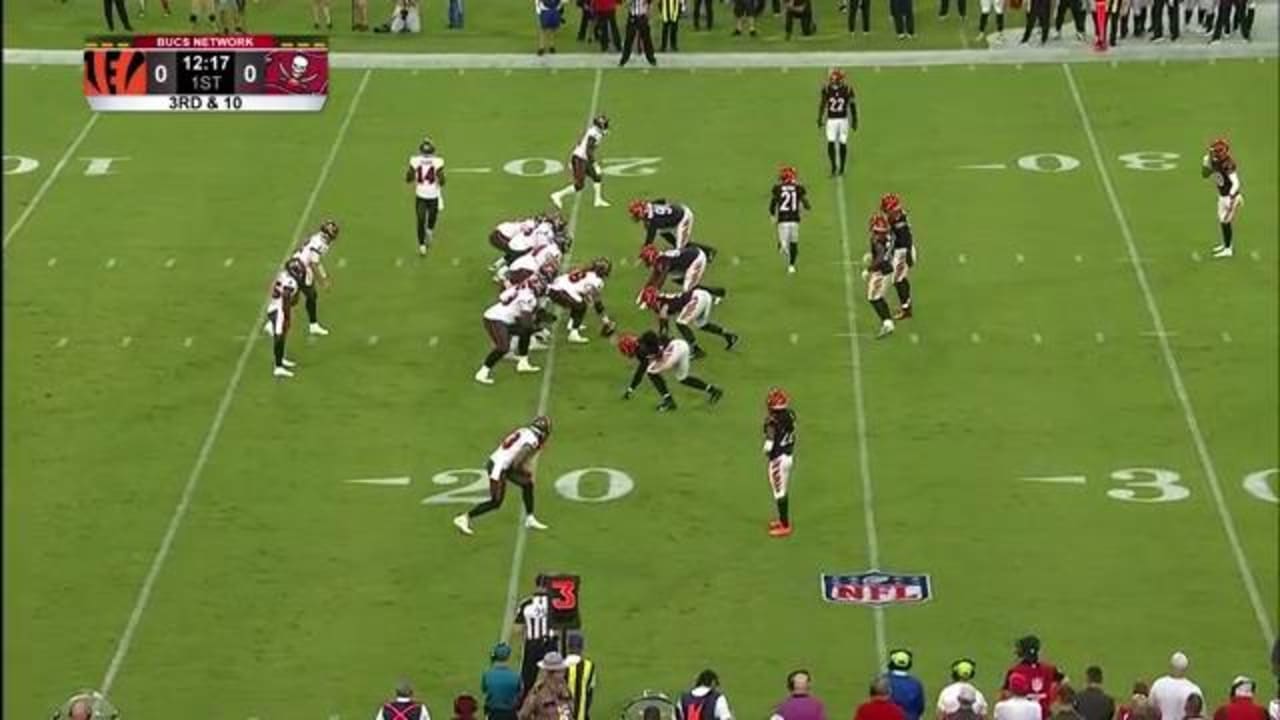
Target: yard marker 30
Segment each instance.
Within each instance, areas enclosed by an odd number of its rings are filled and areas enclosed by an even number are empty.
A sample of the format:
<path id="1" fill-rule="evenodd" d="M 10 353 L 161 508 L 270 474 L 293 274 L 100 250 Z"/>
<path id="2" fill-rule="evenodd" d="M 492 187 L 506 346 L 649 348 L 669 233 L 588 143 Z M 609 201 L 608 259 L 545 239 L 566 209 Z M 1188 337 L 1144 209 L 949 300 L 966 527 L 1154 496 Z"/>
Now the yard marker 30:
<path id="1" fill-rule="evenodd" d="M 1262 597 L 1250 563 L 1236 529 L 1234 518 L 1225 498 L 1217 471 L 1168 338 L 1160 335 L 1159 342 L 1161 353 L 1193 445 L 1208 483 L 1220 523 L 1231 550 L 1242 585 L 1254 612 L 1265 647 L 1270 649 L 1275 640 L 1269 609 Z M 1132 268 L 1154 328 L 1163 333 L 1165 324 L 1152 289 L 1140 262 L 1136 242 L 1108 170 L 1087 110 L 1070 66 L 1063 63 L 1063 72 L 1107 198 L 1132 262 Z"/>
<path id="2" fill-rule="evenodd" d="M 187 512 L 204 470 L 210 458 L 249 360 L 258 338 L 262 337 L 262 306 L 255 301 L 253 320 L 241 351 L 216 410 L 159 545 L 149 567 L 103 678 L 98 687 L 103 694 L 109 694 L 128 654 L 142 617 L 148 607 L 151 594 L 170 553 L 175 538 Z M 321 190 L 326 182 L 372 73 L 371 69 L 365 70 L 350 102 L 303 209 L 290 236 L 285 253 L 292 251 L 295 238 L 300 235 L 313 210 Z"/>
<path id="3" fill-rule="evenodd" d="M 516 525 L 516 536 L 508 578 L 505 603 L 497 637 L 501 641 L 506 641 L 512 625 L 511 619 L 515 610 L 528 532 L 522 512 L 520 520 Z M 535 415 L 545 415 L 549 407 L 557 345 L 557 335 L 553 333 L 549 341 L 543 366 L 543 373 Z M 597 115 L 603 78 L 603 70 L 596 69 L 594 76 L 589 109 L 585 119 L 588 124 Z M 583 193 L 576 193 L 574 198 L 567 225 L 567 233 L 572 237 L 576 230 Z M 530 472 L 535 474 L 540 454 L 531 461 Z M 566 254 L 563 263 L 568 268 L 570 261 L 570 255 Z M 455 257 L 454 264 L 459 263 Z"/>

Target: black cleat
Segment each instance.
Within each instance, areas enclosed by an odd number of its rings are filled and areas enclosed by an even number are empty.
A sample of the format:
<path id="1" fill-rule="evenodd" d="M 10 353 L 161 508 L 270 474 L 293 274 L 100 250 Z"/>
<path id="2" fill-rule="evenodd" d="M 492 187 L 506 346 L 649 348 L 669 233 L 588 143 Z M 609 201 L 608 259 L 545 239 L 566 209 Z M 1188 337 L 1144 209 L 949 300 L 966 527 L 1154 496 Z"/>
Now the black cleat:
<path id="1" fill-rule="evenodd" d="M 738 344 L 739 340 L 739 336 L 735 333 L 729 333 L 725 336 L 726 346 L 726 350 L 731 350 Z"/>
<path id="2" fill-rule="evenodd" d="M 693 346 L 691 356 L 693 360 L 699 360 L 705 358 L 708 353 L 699 346 Z"/>
<path id="3" fill-rule="evenodd" d="M 666 395 L 656 408 L 659 412 L 672 411 L 676 410 L 677 406 L 672 396 Z"/>
<path id="4" fill-rule="evenodd" d="M 718 403 L 724 394 L 723 390 L 713 385 L 708 388 L 709 400 L 710 404 L 714 404 Z"/>

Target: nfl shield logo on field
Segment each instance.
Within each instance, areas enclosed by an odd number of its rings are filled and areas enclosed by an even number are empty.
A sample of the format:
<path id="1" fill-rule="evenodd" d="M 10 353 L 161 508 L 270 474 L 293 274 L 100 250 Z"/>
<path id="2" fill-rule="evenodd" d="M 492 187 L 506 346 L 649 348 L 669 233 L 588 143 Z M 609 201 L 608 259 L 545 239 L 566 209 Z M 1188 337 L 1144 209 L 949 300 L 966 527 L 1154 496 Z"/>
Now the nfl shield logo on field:
<path id="1" fill-rule="evenodd" d="M 823 597 L 827 602 L 868 606 L 907 605 L 923 603 L 931 597 L 931 583 L 928 574 L 907 574 L 873 571 L 856 574 L 822 574 Z"/>

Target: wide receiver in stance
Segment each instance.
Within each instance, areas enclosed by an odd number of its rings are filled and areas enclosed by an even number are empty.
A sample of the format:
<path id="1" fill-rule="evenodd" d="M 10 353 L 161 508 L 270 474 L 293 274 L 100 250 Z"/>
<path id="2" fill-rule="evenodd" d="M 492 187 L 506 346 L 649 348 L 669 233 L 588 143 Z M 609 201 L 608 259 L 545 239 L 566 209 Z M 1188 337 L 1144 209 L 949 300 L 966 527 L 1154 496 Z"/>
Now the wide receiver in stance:
<path id="1" fill-rule="evenodd" d="M 551 432 L 551 418 L 539 415 L 528 425 L 511 431 L 489 457 L 486 466 L 490 489 L 490 499 L 477 505 L 467 512 L 454 518 L 453 523 L 464 535 L 473 535 L 470 520 L 502 507 L 507 482 L 520 486 L 525 514 L 524 525 L 528 529 L 544 530 L 549 528 L 534 516 L 534 479 L 532 467 L 535 459 L 546 443 Z"/>

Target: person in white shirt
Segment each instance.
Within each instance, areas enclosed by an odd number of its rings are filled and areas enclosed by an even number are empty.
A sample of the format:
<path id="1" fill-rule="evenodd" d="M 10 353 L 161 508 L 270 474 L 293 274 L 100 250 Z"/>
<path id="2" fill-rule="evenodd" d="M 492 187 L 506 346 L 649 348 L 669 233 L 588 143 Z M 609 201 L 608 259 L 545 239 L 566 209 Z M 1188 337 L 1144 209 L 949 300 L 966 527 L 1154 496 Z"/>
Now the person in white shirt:
<path id="1" fill-rule="evenodd" d="M 1026 696 L 1031 693 L 1030 679 L 1020 673 L 1013 673 L 1008 679 L 1009 697 L 996 703 L 993 712 L 994 720 L 1042 720 L 1042 709 L 1040 703 Z"/>
<path id="2" fill-rule="evenodd" d="M 436 148 L 430 139 L 424 139 L 419 148 L 419 153 L 410 157 L 405 175 L 405 182 L 414 185 L 417 240 L 419 254 L 425 256 L 432 241 L 438 215 L 444 206 L 443 188 L 446 181 L 444 170 L 444 160 L 436 154 Z"/>
<path id="3" fill-rule="evenodd" d="M 521 488 L 525 514 L 524 525 L 528 529 L 545 530 L 549 528 L 534 516 L 534 484 L 533 465 L 537 456 L 545 445 L 550 435 L 552 425 L 549 416 L 539 415 L 527 426 L 517 428 L 506 435 L 498 447 L 491 454 L 487 462 L 486 471 L 489 479 L 490 499 L 476 505 L 469 512 L 454 517 L 453 524 L 465 535 L 472 536 L 471 520 L 501 507 L 505 496 L 506 483 L 510 482 Z"/>
<path id="4" fill-rule="evenodd" d="M 1187 697 L 1193 694 L 1203 696 L 1201 688 L 1185 676 L 1190 662 L 1183 652 L 1176 652 L 1171 656 L 1169 674 L 1157 678 L 1150 687 L 1149 699 L 1160 711 L 1161 720 L 1184 720 Z"/>
<path id="5" fill-rule="evenodd" d="M 317 280 L 325 289 L 331 285 L 330 276 L 322 261 L 338 237 L 339 225 L 334 220 L 327 220 L 321 224 L 319 230 L 308 237 L 292 256 L 301 262 L 305 270 L 304 275 L 300 283 L 300 290 L 305 300 L 305 307 L 309 322 L 308 329 L 309 334 L 322 336 L 330 334 L 318 321 L 318 293 L 316 289 Z"/>
<path id="6" fill-rule="evenodd" d="M 972 689 L 973 701 L 971 707 L 974 713 L 982 717 L 987 717 L 988 705 L 982 693 L 971 682 L 976 672 L 976 664 L 973 660 L 965 658 L 954 662 L 951 667 L 951 682 L 940 691 L 937 702 L 936 713 L 939 720 L 959 710 L 961 693 L 966 688 Z"/>
<path id="7" fill-rule="evenodd" d="M 557 208 L 563 207 L 564 197 L 583 191 L 587 179 L 591 179 L 594 196 L 594 207 L 602 208 L 611 206 L 603 196 L 602 187 L 603 179 L 597 156 L 598 147 L 609 131 L 609 118 L 603 114 L 595 116 L 571 152 L 570 164 L 572 176 L 572 183 L 550 194 L 550 198 Z"/>
<path id="8" fill-rule="evenodd" d="M 491 371 L 511 349 L 511 338 L 516 338 L 515 356 L 517 360 L 517 373 L 536 373 L 541 369 L 531 364 L 528 358 L 531 342 L 534 314 L 538 307 L 540 295 L 546 290 L 539 277 L 533 276 L 520 285 L 505 289 L 499 295 L 497 301 L 483 312 L 483 322 L 492 344 L 491 350 L 474 376 L 477 382 L 488 385 L 495 383 Z"/>

